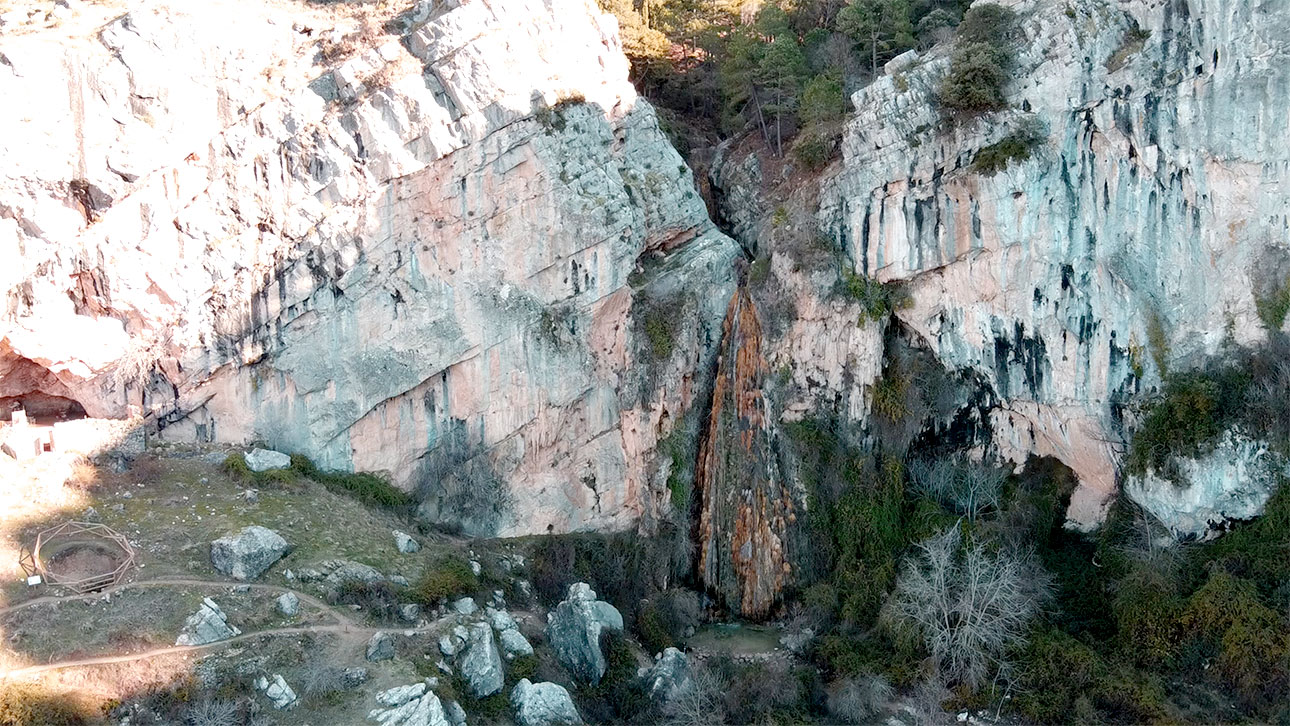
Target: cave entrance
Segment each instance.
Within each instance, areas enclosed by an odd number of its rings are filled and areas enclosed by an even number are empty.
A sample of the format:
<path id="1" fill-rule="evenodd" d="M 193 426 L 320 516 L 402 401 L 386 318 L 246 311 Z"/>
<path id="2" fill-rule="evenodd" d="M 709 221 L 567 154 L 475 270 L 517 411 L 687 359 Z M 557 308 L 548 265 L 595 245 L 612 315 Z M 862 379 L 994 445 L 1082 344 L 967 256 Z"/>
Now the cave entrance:
<path id="1" fill-rule="evenodd" d="M 25 412 L 28 423 L 35 425 L 50 426 L 57 423 L 86 418 L 88 413 L 81 404 L 73 399 L 40 391 L 31 391 L 21 395 L 15 396 L 0 397 L 0 419 L 12 421 L 12 412 L 21 410 Z"/>
<path id="2" fill-rule="evenodd" d="M 54 430 L 58 424 L 89 418 L 84 405 L 74 398 L 70 388 L 47 368 L 24 356 L 14 355 L 12 351 L 0 350 L 0 449 L 19 462 L 56 449 Z"/>

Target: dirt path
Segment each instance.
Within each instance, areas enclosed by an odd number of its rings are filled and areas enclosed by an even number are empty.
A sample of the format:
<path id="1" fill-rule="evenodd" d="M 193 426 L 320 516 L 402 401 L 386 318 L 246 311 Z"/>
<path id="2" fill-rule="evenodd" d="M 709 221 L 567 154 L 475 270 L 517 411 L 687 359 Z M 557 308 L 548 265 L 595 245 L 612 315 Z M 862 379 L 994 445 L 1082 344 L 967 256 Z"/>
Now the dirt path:
<path id="1" fill-rule="evenodd" d="M 63 595 L 47 595 L 38 597 L 13 605 L 0 608 L 0 618 L 10 613 L 33 606 L 67 601 L 100 599 L 123 590 L 136 587 L 174 586 L 191 587 L 219 587 L 224 588 L 239 587 L 279 593 L 294 592 L 302 603 L 307 603 L 321 609 L 337 619 L 341 624 L 357 625 L 353 619 L 343 612 L 334 609 L 318 598 L 288 587 L 258 583 L 245 583 L 234 581 L 179 578 L 156 578 L 122 583 L 95 593 Z"/>
<path id="2" fill-rule="evenodd" d="M 17 677 L 28 676 L 51 670 L 68 668 L 131 662 L 159 656 L 205 651 L 261 637 L 313 633 L 335 633 L 369 637 L 379 632 L 430 632 L 433 627 L 398 629 L 336 624 L 278 628 L 243 634 L 227 639 L 203 645 L 161 647 L 133 654 L 99 656 L 31 666 L 0 672 L 0 681 Z"/>
<path id="3" fill-rule="evenodd" d="M 59 596 L 51 595 L 38 597 L 18 604 L 0 609 L 0 617 L 16 611 L 37 605 L 67 601 L 97 599 L 128 588 L 173 586 L 194 587 L 247 587 L 251 589 L 281 593 L 294 592 L 301 601 L 321 609 L 337 621 L 333 624 L 321 624 L 276 628 L 243 634 L 227 639 L 203 645 L 162 647 L 131 654 L 98 656 L 23 667 L 0 672 L 0 680 L 33 675 L 50 670 L 130 662 L 166 655 L 202 652 L 257 638 L 284 635 L 315 633 L 336 633 L 350 643 L 361 643 L 376 633 L 393 631 L 408 633 L 431 632 L 435 626 L 407 628 L 373 627 L 357 623 L 352 617 L 331 607 L 320 599 L 293 589 L 275 585 L 217 580 L 174 578 L 160 578 L 123 583 L 96 593 Z"/>

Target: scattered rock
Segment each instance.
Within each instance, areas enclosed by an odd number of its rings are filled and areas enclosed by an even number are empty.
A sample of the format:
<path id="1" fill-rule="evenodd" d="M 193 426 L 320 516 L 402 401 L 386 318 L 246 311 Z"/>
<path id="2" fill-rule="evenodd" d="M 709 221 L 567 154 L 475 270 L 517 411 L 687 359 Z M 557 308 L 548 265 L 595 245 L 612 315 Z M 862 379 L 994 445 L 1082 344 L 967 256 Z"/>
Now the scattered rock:
<path id="1" fill-rule="evenodd" d="M 442 659 L 441 659 L 436 662 L 436 667 L 443 673 L 450 676 L 454 673 L 453 669 Z"/>
<path id="2" fill-rule="evenodd" d="M 494 589 L 490 602 L 493 607 L 500 609 L 505 608 L 506 603 L 503 591 Z"/>
<path id="3" fill-rule="evenodd" d="M 424 682 L 403 686 L 395 687 L 379 693 L 376 697 L 376 700 L 379 704 L 387 706 L 398 706 L 416 698 L 420 698 L 426 691 L 426 684 Z"/>
<path id="4" fill-rule="evenodd" d="M 303 583 L 313 582 L 324 579 L 325 575 L 317 569 L 307 568 L 302 570 L 298 573 L 296 573 L 297 578 Z"/>
<path id="5" fill-rule="evenodd" d="M 285 469 L 291 466 L 290 456 L 277 451 L 255 448 L 244 455 L 247 466 L 251 471 L 262 472 L 274 469 Z"/>
<path id="6" fill-rule="evenodd" d="M 911 49 L 896 56 L 886 63 L 883 67 L 885 75 L 892 76 L 896 75 L 914 66 L 919 60 L 920 57 L 916 50 Z"/>
<path id="7" fill-rule="evenodd" d="M 258 503 L 258 490 L 254 489 L 246 489 L 241 496 L 249 504 L 253 504 Z"/>
<path id="8" fill-rule="evenodd" d="M 517 628 L 517 623 L 513 617 L 506 611 L 488 607 L 485 611 L 486 616 L 494 629 L 500 631 Z"/>
<path id="9" fill-rule="evenodd" d="M 459 649 L 459 642 L 450 634 L 444 634 L 439 638 L 438 647 L 443 655 L 450 658 L 456 655 Z"/>
<path id="10" fill-rule="evenodd" d="M 262 676 L 256 681 L 256 686 L 271 702 L 275 709 L 284 709 L 293 707 L 298 699 L 295 692 L 290 688 L 281 675 L 275 673 L 271 679 Z"/>
<path id="11" fill-rule="evenodd" d="M 383 632 L 377 632 L 369 641 L 366 648 L 366 659 L 373 662 L 392 659 L 395 654 L 395 647 L 393 638 L 390 634 Z"/>
<path id="12" fill-rule="evenodd" d="M 535 684 L 523 678 L 514 688 L 511 695 L 511 702 L 515 709 L 517 723 L 521 726 L 553 726 L 583 723 L 567 690 L 558 684 L 545 682 Z"/>
<path id="13" fill-rule="evenodd" d="M 237 628 L 228 624 L 227 617 L 215 602 L 209 598 L 204 598 L 203 603 L 194 614 L 188 617 L 182 630 L 176 641 L 176 645 L 186 646 L 191 645 L 202 645 L 228 639 L 238 635 L 242 632 Z"/>
<path id="14" fill-rule="evenodd" d="M 421 548 L 420 544 L 408 534 L 401 531 L 395 530 L 393 533 L 398 550 L 402 553 L 417 553 Z"/>
<path id="15" fill-rule="evenodd" d="M 366 682 L 370 676 L 367 668 L 359 667 L 344 668 L 341 678 L 343 685 L 347 688 L 357 688 Z"/>
<path id="16" fill-rule="evenodd" d="M 778 640 L 781 644 L 794 653 L 801 654 L 816 634 L 812 628 L 805 628 L 800 631 L 785 634 Z"/>
<path id="17" fill-rule="evenodd" d="M 478 611 L 478 606 L 474 599 L 470 597 L 463 597 L 453 602 L 452 609 L 457 613 L 463 615 L 471 615 Z"/>
<path id="18" fill-rule="evenodd" d="M 274 531 L 260 526 L 253 525 L 245 528 L 235 535 L 227 535 L 212 542 L 210 554 L 212 564 L 219 572 L 240 580 L 255 579 L 289 551 L 289 547 L 286 541 Z"/>
<path id="19" fill-rule="evenodd" d="M 651 697 L 660 703 L 665 703 L 682 694 L 693 685 L 688 657 L 676 648 L 670 646 L 660 654 L 652 666 L 642 671 L 640 675 L 645 680 Z"/>
<path id="20" fill-rule="evenodd" d="M 449 701 L 445 709 L 448 720 L 452 726 L 466 726 L 467 721 L 465 712 L 461 705 L 456 701 Z"/>
<path id="21" fill-rule="evenodd" d="M 369 584 L 385 580 L 384 576 L 376 569 L 364 564 L 345 560 L 322 562 L 323 569 L 330 569 L 330 573 L 325 577 L 328 583 L 334 585 L 340 585 L 351 582 L 359 582 Z"/>
<path id="22" fill-rule="evenodd" d="M 377 702 L 388 707 L 383 709 L 378 708 L 369 712 L 368 718 L 377 721 L 383 726 L 451 726 L 437 695 L 427 690 L 425 682 L 408 686 L 402 686 L 387 690 L 377 695 Z"/>
<path id="23" fill-rule="evenodd" d="M 480 576 L 482 572 L 482 567 L 480 563 L 476 560 L 472 560 L 468 563 L 473 573 L 476 577 Z"/>
<path id="24" fill-rule="evenodd" d="M 482 698 L 498 692 L 502 689 L 504 678 L 503 665 L 495 643 L 492 628 L 486 623 L 477 623 L 471 627 L 469 640 L 460 664 L 462 675 L 475 698 Z"/>
<path id="25" fill-rule="evenodd" d="M 553 612 L 548 614 L 547 639 L 561 664 L 576 677 L 593 684 L 598 683 L 607 666 L 600 644 L 601 633 L 606 629 L 622 631 L 623 627 L 622 615 L 611 604 L 596 599 L 596 593 L 585 583 L 576 583 L 570 586 L 567 599 L 559 604 Z"/>
<path id="26" fill-rule="evenodd" d="M 404 620 L 408 622 L 414 623 L 418 621 L 422 613 L 421 605 L 416 603 L 408 603 L 399 606 L 400 617 Z"/>
<path id="27" fill-rule="evenodd" d="M 388 578 L 391 583 L 403 587 L 408 587 L 410 584 L 407 578 L 401 575 L 392 575 Z"/>
<path id="28" fill-rule="evenodd" d="M 300 604 L 298 596 L 292 592 L 287 592 L 277 598 L 276 603 L 277 608 L 281 614 L 289 617 L 293 617 L 299 614 L 299 606 Z"/>
<path id="29" fill-rule="evenodd" d="M 512 628 L 501 631 L 499 638 L 503 653 L 507 660 L 511 660 L 515 657 L 532 655 L 534 651 L 528 640 L 516 628 Z"/>

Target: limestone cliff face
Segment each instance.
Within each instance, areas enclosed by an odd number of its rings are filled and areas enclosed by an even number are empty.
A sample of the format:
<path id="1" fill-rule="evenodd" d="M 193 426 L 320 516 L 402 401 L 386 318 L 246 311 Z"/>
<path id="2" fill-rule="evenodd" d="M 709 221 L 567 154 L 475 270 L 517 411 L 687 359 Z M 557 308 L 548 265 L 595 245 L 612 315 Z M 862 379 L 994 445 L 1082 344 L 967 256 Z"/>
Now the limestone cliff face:
<path id="1" fill-rule="evenodd" d="M 762 391 L 767 379 L 767 366 L 762 347 L 762 326 L 755 303 L 743 284 L 730 300 L 722 328 L 723 336 L 708 425 L 704 434 L 695 475 L 695 488 L 701 502 L 698 529 L 699 573 L 704 584 L 721 595 L 727 606 L 745 618 L 766 617 L 791 575 L 788 530 L 796 520 L 794 499 L 774 457 L 774 416 Z"/>
<path id="2" fill-rule="evenodd" d="M 1290 2 L 1193 0 L 1014 2 L 1024 34 L 1007 96 L 1014 110 L 952 128 L 941 122 L 934 103 L 936 86 L 948 67 L 948 48 L 937 48 L 914 67 L 881 79 L 854 95 L 855 116 L 847 126 L 842 167 L 826 184 L 818 221 L 849 250 L 857 271 L 907 285 L 913 304 L 896 315 L 922 338 L 947 367 L 977 373 L 1003 402 L 990 414 L 994 446 L 1018 462 L 1028 454 L 1054 455 L 1073 468 L 1082 480 L 1068 513 L 1074 525 L 1097 523 L 1113 489 L 1119 451 L 1127 432 L 1124 403 L 1160 381 L 1156 360 L 1180 365 L 1214 351 L 1226 340 L 1249 345 L 1266 336 L 1255 310 L 1255 292 L 1290 256 L 1290 145 L 1285 143 L 1285 123 L 1290 114 Z M 974 156 L 1028 119 L 1044 129 L 1045 140 L 1028 159 L 989 177 L 970 168 Z"/>
<path id="3" fill-rule="evenodd" d="M 386 471 L 403 487 L 426 485 L 428 518 L 463 524 L 469 533 L 508 534 L 626 527 L 664 503 L 653 448 L 692 403 L 714 350 L 736 245 L 713 229 L 686 169 L 629 83 L 614 21 L 585 0 L 463 0 L 409 3 L 397 14 L 346 6 L 229 2 L 152 4 L 117 17 L 68 19 L 52 28 L 22 28 L 0 40 L 0 94 L 17 100 L 0 120 L 0 291 L 0 397 L 45 394 L 73 399 L 94 416 L 146 415 L 167 439 L 233 442 L 257 441 L 310 455 L 326 468 Z M 678 288 L 705 291 L 671 311 L 676 343 L 643 379 L 637 310 L 645 299 L 678 295 Z"/>

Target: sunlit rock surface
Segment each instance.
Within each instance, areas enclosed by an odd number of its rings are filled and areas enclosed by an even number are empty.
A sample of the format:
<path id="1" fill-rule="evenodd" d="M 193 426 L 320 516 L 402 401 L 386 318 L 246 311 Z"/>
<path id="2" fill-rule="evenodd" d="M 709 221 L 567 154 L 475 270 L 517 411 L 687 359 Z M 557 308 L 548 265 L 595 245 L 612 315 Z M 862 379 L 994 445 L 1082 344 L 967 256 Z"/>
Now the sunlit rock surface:
<path id="1" fill-rule="evenodd" d="M 405 489 L 424 483 L 431 497 L 425 516 L 483 534 L 624 528 L 667 500 L 654 463 L 653 448 L 696 397 L 698 374 L 710 364 L 735 247 L 712 227 L 686 168 L 630 86 L 614 20 L 585 0 L 410 3 L 398 15 L 346 4 L 270 4 L 219 1 L 152 3 L 97 24 L 72 22 L 21 29 L 0 39 L 0 93 L 22 101 L 0 114 L 0 258 L 16 262 L 0 266 L 0 398 L 40 392 L 76 401 L 91 415 L 114 417 L 141 410 L 172 440 L 262 441 L 279 450 L 304 453 L 329 469 L 383 471 Z M 642 299 L 701 289 L 703 296 L 670 312 L 676 345 L 644 378 L 636 314 Z M 475 472 L 468 481 L 445 480 L 444 467 Z"/>
<path id="2" fill-rule="evenodd" d="M 1211 450 L 1194 457 L 1175 457 L 1177 482 L 1153 470 L 1141 476 L 1129 476 L 1125 483 L 1125 493 L 1180 540 L 1204 540 L 1219 536 L 1230 522 L 1250 519 L 1262 514 L 1268 500 L 1283 476 L 1290 474 L 1290 467 L 1265 444 L 1230 430 Z"/>

